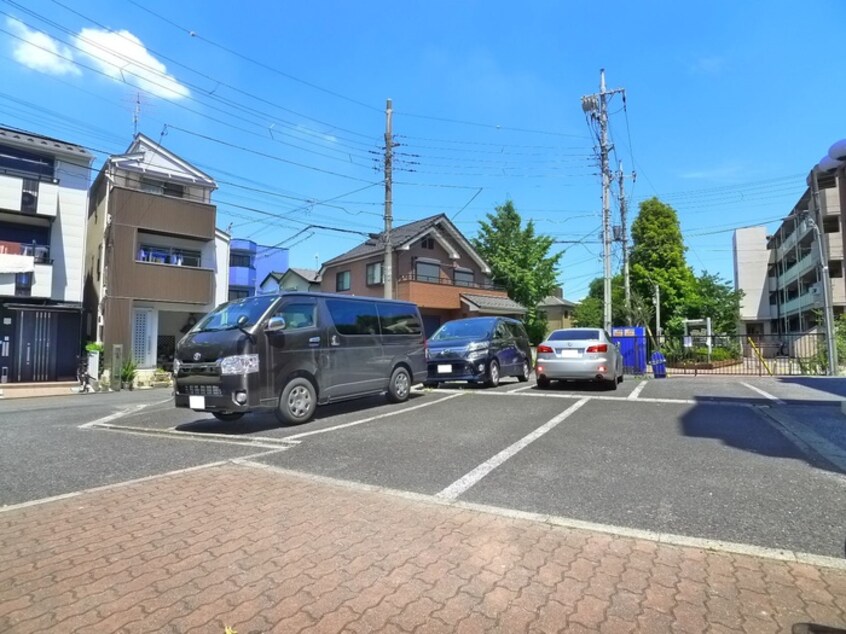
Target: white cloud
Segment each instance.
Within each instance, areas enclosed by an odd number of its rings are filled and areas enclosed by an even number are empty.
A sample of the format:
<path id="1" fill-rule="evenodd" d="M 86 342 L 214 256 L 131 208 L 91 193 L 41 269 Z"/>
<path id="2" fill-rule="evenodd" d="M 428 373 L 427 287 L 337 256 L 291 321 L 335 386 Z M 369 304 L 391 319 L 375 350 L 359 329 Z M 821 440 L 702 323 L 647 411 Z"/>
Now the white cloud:
<path id="1" fill-rule="evenodd" d="M 71 74 L 76 75 L 82 74 L 80 70 L 73 60 L 73 56 L 69 48 L 61 44 L 46 34 L 29 28 L 17 19 L 7 18 L 6 23 L 19 39 L 15 40 L 13 55 L 15 60 L 26 67 L 46 74 L 59 75 Z"/>
<path id="2" fill-rule="evenodd" d="M 111 31 L 89 28 L 83 28 L 75 39 L 75 46 L 93 62 L 97 69 L 114 79 L 133 85 L 155 96 L 171 99 L 181 99 L 190 96 L 190 90 L 168 73 L 164 64 L 150 54 L 140 39 L 128 31 Z"/>

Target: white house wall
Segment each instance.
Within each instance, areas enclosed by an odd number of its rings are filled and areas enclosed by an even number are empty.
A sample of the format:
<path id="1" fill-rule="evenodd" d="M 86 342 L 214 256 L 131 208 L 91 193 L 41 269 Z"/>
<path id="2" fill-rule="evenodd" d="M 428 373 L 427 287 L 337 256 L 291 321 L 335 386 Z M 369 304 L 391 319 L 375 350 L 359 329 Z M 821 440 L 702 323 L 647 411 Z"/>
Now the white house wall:
<path id="1" fill-rule="evenodd" d="M 58 212 L 51 228 L 51 258 L 53 262 L 52 289 L 51 297 L 56 301 L 82 302 L 84 275 L 84 260 L 87 223 L 89 171 L 87 166 L 61 161 L 56 163 L 56 174 L 59 179 L 58 200 Z"/>
<path id="2" fill-rule="evenodd" d="M 215 259 L 216 265 L 215 272 L 215 292 L 214 294 L 216 306 L 228 301 L 229 282 L 230 239 L 229 235 L 217 230 L 214 243 L 215 249 Z"/>
<path id="3" fill-rule="evenodd" d="M 23 183 L 21 177 L 13 177 L 4 175 L 0 175 L 0 209 L 21 212 L 22 201 Z"/>

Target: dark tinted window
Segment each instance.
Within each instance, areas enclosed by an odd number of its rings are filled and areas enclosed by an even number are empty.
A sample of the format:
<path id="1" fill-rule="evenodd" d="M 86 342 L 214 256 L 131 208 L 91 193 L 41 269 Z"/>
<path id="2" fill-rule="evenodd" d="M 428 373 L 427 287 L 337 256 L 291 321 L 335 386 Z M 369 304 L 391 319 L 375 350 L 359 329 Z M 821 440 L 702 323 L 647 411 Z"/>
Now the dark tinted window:
<path id="1" fill-rule="evenodd" d="M 507 326 L 515 338 L 526 339 L 527 335 L 524 328 L 521 323 L 511 322 L 506 322 Z"/>
<path id="2" fill-rule="evenodd" d="M 381 325 L 382 334 L 399 334 L 418 335 L 422 333 L 422 326 L 418 317 L 417 311 L 412 305 L 394 304 L 386 304 L 377 304 Z"/>
<path id="3" fill-rule="evenodd" d="M 495 336 L 498 338 L 508 339 L 512 336 L 510 331 L 504 322 L 499 322 L 496 327 Z"/>
<path id="4" fill-rule="evenodd" d="M 285 330 L 293 330 L 303 328 L 309 328 L 316 325 L 316 304 L 314 301 L 306 300 L 304 301 L 288 301 L 282 304 L 275 312 L 275 316 L 280 316 L 284 318 L 286 323 Z"/>
<path id="5" fill-rule="evenodd" d="M 466 320 L 457 320 L 445 323 L 432 335 L 431 340 L 435 341 L 457 339 L 465 339 L 469 338 L 479 340 L 488 339 L 492 336 L 495 326 L 495 320 L 489 319 L 468 319 Z"/>
<path id="6" fill-rule="evenodd" d="M 600 339 L 600 331 L 596 329 L 570 329 L 566 330 L 553 331 L 548 338 L 548 340 L 591 340 Z"/>
<path id="7" fill-rule="evenodd" d="M 375 303 L 366 301 L 355 301 L 327 300 L 327 306 L 338 333 L 345 335 L 374 335 L 379 334 L 379 321 Z"/>
<path id="8" fill-rule="evenodd" d="M 191 331 L 206 331 L 225 330 L 237 328 L 237 321 L 242 315 L 247 317 L 244 327 L 252 326 L 258 322 L 276 298 L 272 296 L 255 296 L 228 302 L 219 306 L 197 323 Z"/>

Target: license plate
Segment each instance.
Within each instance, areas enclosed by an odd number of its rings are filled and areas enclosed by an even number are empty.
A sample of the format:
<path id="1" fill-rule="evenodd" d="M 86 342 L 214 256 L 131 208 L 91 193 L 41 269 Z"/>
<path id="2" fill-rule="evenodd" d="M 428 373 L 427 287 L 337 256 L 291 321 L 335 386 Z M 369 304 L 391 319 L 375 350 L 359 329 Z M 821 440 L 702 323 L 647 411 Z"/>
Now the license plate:
<path id="1" fill-rule="evenodd" d="M 205 409 L 205 396 L 189 396 L 189 408 L 196 410 L 201 410 Z"/>
<path id="2" fill-rule="evenodd" d="M 563 358 L 574 358 L 579 356 L 578 350 L 565 349 L 559 351 L 559 356 Z"/>
<path id="3" fill-rule="evenodd" d="M 438 364 L 437 369 L 438 373 L 451 373 L 452 371 L 452 366 L 449 364 Z"/>

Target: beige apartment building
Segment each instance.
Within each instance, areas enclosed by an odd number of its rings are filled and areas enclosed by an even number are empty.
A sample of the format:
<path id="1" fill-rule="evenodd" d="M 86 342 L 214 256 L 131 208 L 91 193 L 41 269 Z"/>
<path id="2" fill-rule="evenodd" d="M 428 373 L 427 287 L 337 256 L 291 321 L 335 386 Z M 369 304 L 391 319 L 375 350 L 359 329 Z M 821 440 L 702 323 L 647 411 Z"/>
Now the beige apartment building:
<path id="1" fill-rule="evenodd" d="M 841 315 L 846 307 L 846 281 L 844 277 L 844 225 L 842 211 L 846 206 L 846 178 L 841 168 L 832 173 L 818 173 L 819 205 L 815 204 L 810 184 L 775 232 L 768 236 L 765 227 L 754 227 L 736 230 L 733 242 L 735 287 L 743 292 L 739 335 L 793 335 L 809 332 L 818 325 L 818 316 L 823 307 L 822 268 L 814 223 L 818 226 L 825 258 L 828 263 L 835 317 Z"/>

